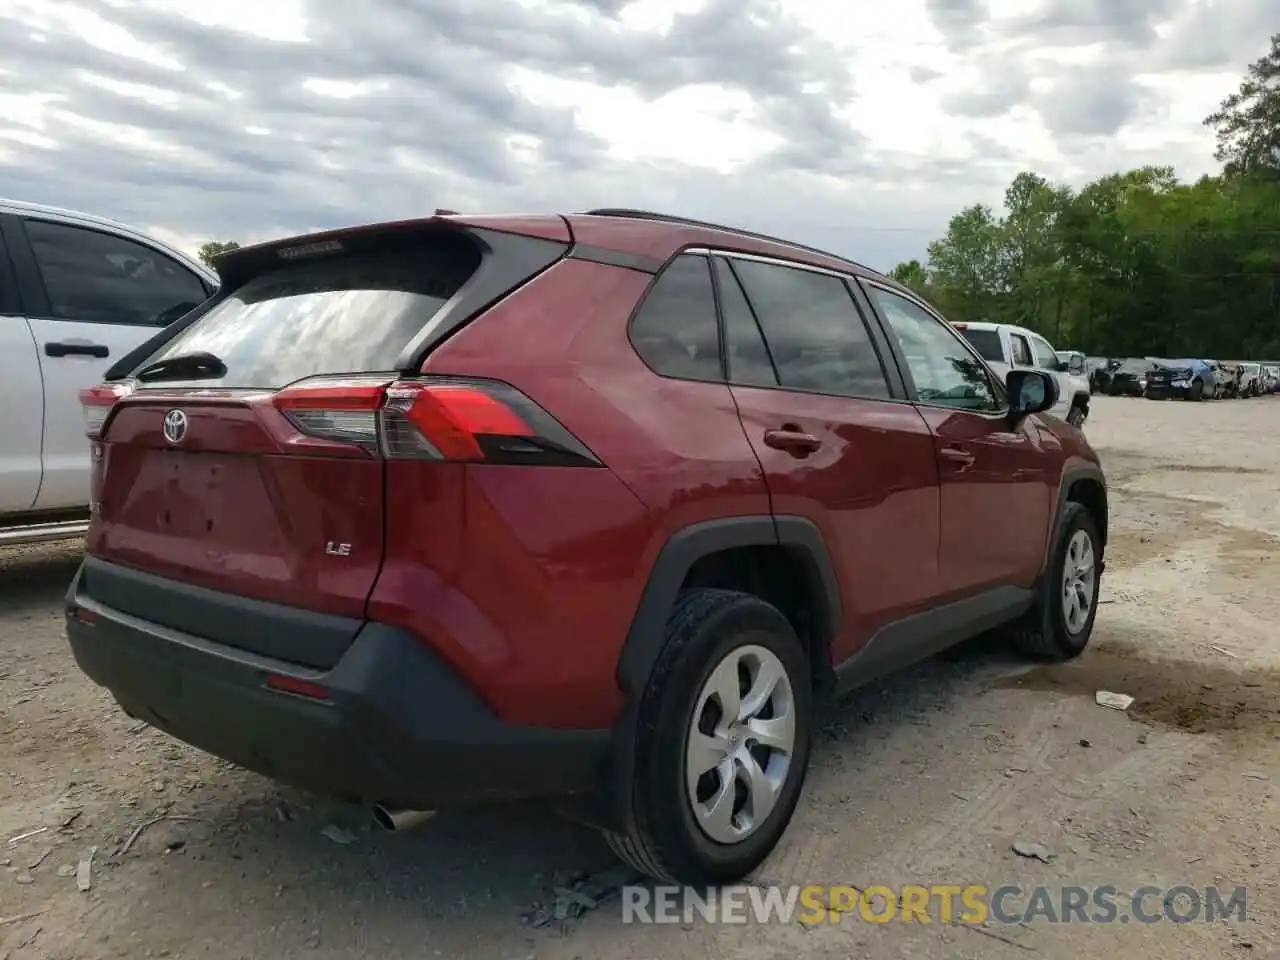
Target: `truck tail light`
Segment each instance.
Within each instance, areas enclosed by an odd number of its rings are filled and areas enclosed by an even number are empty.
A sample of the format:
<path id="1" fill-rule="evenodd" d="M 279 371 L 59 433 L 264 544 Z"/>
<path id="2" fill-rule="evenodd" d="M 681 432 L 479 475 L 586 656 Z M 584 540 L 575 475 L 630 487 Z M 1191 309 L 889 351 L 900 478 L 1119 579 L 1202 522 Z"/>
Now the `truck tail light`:
<path id="1" fill-rule="evenodd" d="M 80 390 L 79 397 L 85 422 L 86 435 L 91 439 L 99 439 L 107 419 L 116 403 L 132 392 L 132 385 L 120 382 L 112 382 L 97 385 Z"/>

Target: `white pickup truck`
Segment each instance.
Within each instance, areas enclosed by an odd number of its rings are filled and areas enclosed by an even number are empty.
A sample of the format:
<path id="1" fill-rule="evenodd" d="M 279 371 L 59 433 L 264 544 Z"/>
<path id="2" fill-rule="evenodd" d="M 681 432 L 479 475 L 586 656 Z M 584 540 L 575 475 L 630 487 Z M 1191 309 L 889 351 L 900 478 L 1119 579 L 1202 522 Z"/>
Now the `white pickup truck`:
<path id="1" fill-rule="evenodd" d="M 1048 412 L 1077 427 L 1082 427 L 1088 416 L 1091 391 L 1089 378 L 1083 354 L 1073 370 L 1071 363 L 1060 358 L 1051 345 L 1040 335 L 1029 329 L 1013 325 L 981 322 L 963 323 L 952 324 L 970 343 L 1002 380 L 1013 368 L 1037 368 L 1053 372 L 1059 381 L 1059 402 Z"/>
<path id="2" fill-rule="evenodd" d="M 90 451 L 78 391 L 101 381 L 108 368 L 217 290 L 218 275 L 187 255 L 122 224 L 71 211 L 0 199 L 0 438 L 0 545 L 76 537 L 87 530 L 90 493 Z"/>

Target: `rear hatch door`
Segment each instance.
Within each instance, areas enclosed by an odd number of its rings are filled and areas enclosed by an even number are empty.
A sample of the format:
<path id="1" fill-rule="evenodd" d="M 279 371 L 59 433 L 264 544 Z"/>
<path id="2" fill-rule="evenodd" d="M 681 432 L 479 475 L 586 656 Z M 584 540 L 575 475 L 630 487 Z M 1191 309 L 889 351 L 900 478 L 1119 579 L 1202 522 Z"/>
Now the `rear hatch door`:
<path id="1" fill-rule="evenodd" d="M 306 244 L 267 251 L 266 267 L 243 275 L 205 313 L 133 368 L 96 439 L 93 518 L 83 587 L 94 599 L 141 618 L 243 648 L 320 667 L 332 665 L 358 630 L 382 561 L 384 537 L 384 464 L 377 447 L 376 408 L 360 400 L 364 384 L 372 393 L 393 378 L 405 352 L 477 272 L 486 251 L 469 233 L 437 226 L 431 230 Z M 281 644 L 283 633 L 308 634 L 326 640 L 309 648 L 307 639 Z M 332 403 L 293 403 L 291 397 L 337 397 Z M 216 613 L 227 605 L 245 610 L 243 617 Z"/>

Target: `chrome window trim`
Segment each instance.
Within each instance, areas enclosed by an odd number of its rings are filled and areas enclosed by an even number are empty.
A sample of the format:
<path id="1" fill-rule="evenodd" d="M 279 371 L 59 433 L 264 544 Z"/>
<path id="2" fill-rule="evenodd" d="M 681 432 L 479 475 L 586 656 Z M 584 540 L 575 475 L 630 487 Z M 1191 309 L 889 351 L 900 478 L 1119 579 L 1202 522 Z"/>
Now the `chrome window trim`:
<path id="1" fill-rule="evenodd" d="M 679 254 L 692 254 L 706 256 L 715 256 L 760 263 L 802 270 L 809 272 L 831 276 L 843 280 L 857 279 L 859 275 L 846 271 L 840 271 L 776 257 L 708 247 L 697 247 L 681 250 Z"/>

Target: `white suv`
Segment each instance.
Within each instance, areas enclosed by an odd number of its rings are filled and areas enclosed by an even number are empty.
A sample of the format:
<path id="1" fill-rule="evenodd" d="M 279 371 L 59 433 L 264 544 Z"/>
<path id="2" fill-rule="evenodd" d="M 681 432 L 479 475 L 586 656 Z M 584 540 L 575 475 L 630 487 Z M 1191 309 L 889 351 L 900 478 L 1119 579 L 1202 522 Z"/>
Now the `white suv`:
<path id="1" fill-rule="evenodd" d="M 1013 368 L 1037 368 L 1053 372 L 1059 381 L 1059 400 L 1050 413 L 1077 427 L 1082 427 L 1089 413 L 1090 383 L 1084 354 L 1075 354 L 1076 363 L 1060 358 L 1051 345 L 1040 335 L 1026 328 L 1013 325 L 980 322 L 976 323 L 954 323 L 953 327 L 964 336 L 1002 381 Z"/>
<path id="2" fill-rule="evenodd" d="M 71 211 L 0 199 L 0 466 L 0 544 L 24 543 L 82 535 L 87 527 L 90 492 L 90 452 L 78 392 L 101 381 L 108 368 L 216 291 L 218 276 L 197 261 L 155 239 L 119 223 Z"/>

